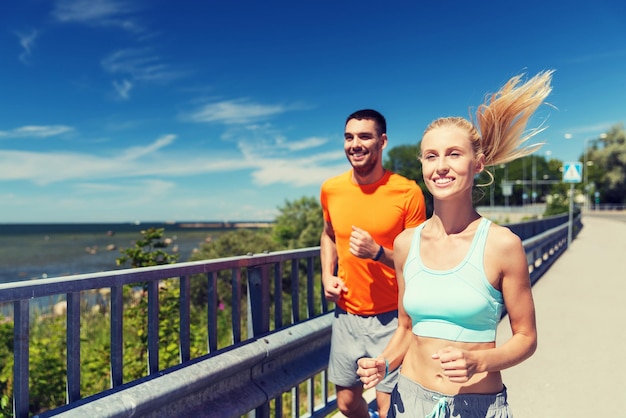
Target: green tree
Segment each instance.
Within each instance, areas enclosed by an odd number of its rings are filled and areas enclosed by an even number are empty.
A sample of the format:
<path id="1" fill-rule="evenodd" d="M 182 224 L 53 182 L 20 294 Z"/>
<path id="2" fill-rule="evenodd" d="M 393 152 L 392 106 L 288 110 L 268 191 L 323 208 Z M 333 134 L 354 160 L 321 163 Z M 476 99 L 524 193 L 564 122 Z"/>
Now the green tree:
<path id="1" fill-rule="evenodd" d="M 12 416 L 12 404 L 13 382 L 13 322 L 4 318 L 0 314 L 0 416 Z"/>
<path id="2" fill-rule="evenodd" d="M 65 379 L 66 369 L 65 357 L 66 353 L 66 346 L 64 337 L 66 333 L 65 316 L 44 317 L 32 323 L 31 333 L 38 338 L 31 338 L 29 350 L 30 368 L 29 382 L 30 390 L 29 399 L 30 397 L 29 408 L 30 412 L 37 413 L 54 408 L 65 403 L 66 393 L 66 383 Z"/>
<path id="3" fill-rule="evenodd" d="M 33 414 L 37 414 L 64 404 L 66 383 L 65 378 L 66 367 L 65 360 L 66 348 L 64 339 L 65 333 L 65 317 L 45 315 L 32 322 L 30 331 L 29 356 L 30 365 L 29 374 L 29 411 Z M 0 411 L 0 416 L 5 417 L 13 416 L 12 406 L 13 388 L 13 322 L 0 317 Z"/>
<path id="4" fill-rule="evenodd" d="M 421 164 L 418 159 L 419 153 L 419 144 L 414 145 L 401 145 L 391 148 L 388 152 L 383 164 L 384 168 L 413 180 L 419 185 L 424 195 L 426 206 L 426 214 L 428 218 L 432 215 L 433 209 L 432 197 L 425 184 L 423 178 Z"/>
<path id="5" fill-rule="evenodd" d="M 591 142 L 591 146 L 585 151 L 588 152 L 586 159 L 581 155 L 581 161 L 587 160 L 590 164 L 585 168 L 589 170 L 587 176 L 590 188 L 589 193 L 599 192 L 602 203 L 621 204 L 626 203 L 626 132 L 623 125 L 619 124 L 612 127 L 606 134 L 602 135 L 596 140 Z"/>
<path id="6" fill-rule="evenodd" d="M 203 260 L 259 253 L 267 251 L 275 251 L 279 249 L 279 245 L 273 240 L 271 233 L 268 229 L 235 229 L 237 230 L 228 231 L 220 235 L 217 239 L 206 242 L 201 245 L 197 252 L 191 255 L 189 261 Z"/>
<path id="7" fill-rule="evenodd" d="M 165 249 L 168 245 L 164 238 L 164 228 L 150 228 L 141 232 L 142 238 L 137 240 L 134 247 L 120 250 L 123 255 L 116 259 L 117 265 L 121 266 L 129 262 L 132 268 L 161 265 L 174 263 L 178 260 L 179 254 L 169 254 Z"/>
<path id="8" fill-rule="evenodd" d="M 304 197 L 292 202 L 286 201 L 284 206 L 279 207 L 279 214 L 276 219 L 273 229 L 273 239 L 283 248 L 288 249 L 303 248 L 317 246 L 320 244 L 320 237 L 323 226 L 323 218 L 321 205 L 315 197 Z"/>
<path id="9" fill-rule="evenodd" d="M 125 307 L 124 312 L 124 380 L 134 380 L 147 374 L 147 348 L 148 334 L 147 330 L 148 308 L 147 287 L 145 282 L 127 286 L 124 290 Z M 177 364 L 179 356 L 178 348 L 179 326 L 179 288 L 177 279 L 167 279 L 159 282 L 159 368 L 163 369 Z M 118 265 L 129 263 L 134 268 L 170 264 L 175 263 L 180 255 L 166 252 L 168 244 L 164 237 L 164 228 L 151 228 L 141 231 L 142 238 L 137 240 L 134 247 L 120 250 L 123 255 L 116 260 Z"/>
<path id="10" fill-rule="evenodd" d="M 275 251 L 281 248 L 273 239 L 270 231 L 266 229 L 238 229 L 223 233 L 216 239 L 202 244 L 198 251 L 191 255 L 189 261 L 194 261 L 228 257 Z M 233 293 L 230 271 L 223 271 L 218 274 L 218 299 L 223 307 L 219 314 L 221 322 L 228 323 L 231 312 L 231 297 Z M 208 295 L 207 280 L 205 275 L 196 275 L 191 278 L 190 288 L 192 304 L 199 309 L 205 309 L 208 302 Z M 242 277 L 241 293 L 243 298 L 246 294 L 245 281 Z M 231 343 L 225 335 L 219 338 L 226 345 Z"/>
<path id="11" fill-rule="evenodd" d="M 554 194 L 565 193 L 567 189 L 561 182 L 562 175 L 561 171 L 563 163 L 555 159 L 548 160 L 544 155 L 533 154 L 511 162 L 497 166 L 487 167 L 493 176 L 493 183 L 487 187 L 477 187 L 475 192 L 474 199 L 476 205 L 487 205 L 504 206 L 507 201 L 503 193 L 503 182 L 510 182 L 513 186 L 513 193 L 508 199 L 508 205 L 513 206 L 520 206 L 525 203 L 543 203 Z M 400 145 L 392 148 L 388 151 L 384 164 L 385 168 L 416 181 L 424 193 L 427 207 L 427 216 L 431 216 L 433 208 L 432 197 L 424 184 L 421 168 L 421 164 L 418 159 L 419 151 L 419 143 L 414 145 Z M 485 173 L 481 173 L 476 180 L 476 184 L 487 184 L 491 178 Z"/>

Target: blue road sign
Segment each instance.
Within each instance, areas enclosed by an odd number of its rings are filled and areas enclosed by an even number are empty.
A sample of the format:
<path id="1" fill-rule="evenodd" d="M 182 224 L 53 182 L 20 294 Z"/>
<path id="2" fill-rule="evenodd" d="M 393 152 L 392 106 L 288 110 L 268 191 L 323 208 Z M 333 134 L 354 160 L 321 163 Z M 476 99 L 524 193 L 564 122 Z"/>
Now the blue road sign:
<path id="1" fill-rule="evenodd" d="M 582 182 L 582 169 L 583 171 L 582 163 L 578 162 L 568 162 L 564 163 L 563 170 L 563 182 L 570 183 L 578 183 Z"/>

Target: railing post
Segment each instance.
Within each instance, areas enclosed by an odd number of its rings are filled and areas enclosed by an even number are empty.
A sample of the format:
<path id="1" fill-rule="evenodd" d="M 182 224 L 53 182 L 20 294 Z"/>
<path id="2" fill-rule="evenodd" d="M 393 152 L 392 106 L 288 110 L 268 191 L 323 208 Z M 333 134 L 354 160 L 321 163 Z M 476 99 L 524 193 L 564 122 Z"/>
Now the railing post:
<path id="1" fill-rule="evenodd" d="M 208 302 L 207 313 L 207 327 L 208 325 L 207 336 L 208 340 L 207 342 L 208 352 L 212 352 L 216 351 L 218 346 L 217 322 L 218 287 L 217 289 L 217 275 L 215 271 L 207 272 L 207 280 L 208 278 L 207 287 Z"/>
<path id="2" fill-rule="evenodd" d="M 67 386 L 66 391 L 67 399 L 67 403 L 73 403 L 81 399 L 80 388 L 80 296 L 80 292 L 67 293 L 66 330 L 67 352 L 66 356 L 67 372 Z"/>
<path id="3" fill-rule="evenodd" d="M 188 276 L 181 276 L 179 279 L 180 292 L 179 299 L 179 330 L 180 328 L 179 337 L 179 360 L 181 364 L 190 360 L 190 282 Z"/>
<path id="4" fill-rule="evenodd" d="M 270 302 L 270 296 L 268 268 L 267 264 L 253 267 L 247 269 L 248 273 L 248 337 L 257 336 L 269 332 Z M 270 414 L 269 402 L 266 402 L 248 414 L 249 418 L 268 418 Z"/>
<path id="5" fill-rule="evenodd" d="M 148 374 L 150 375 L 159 372 L 159 280 L 154 280 L 147 283 L 148 297 L 148 361 Z"/>
<path id="6" fill-rule="evenodd" d="M 274 270 L 274 326 L 276 329 L 283 326 L 283 299 L 282 291 L 283 267 L 283 262 L 275 263 Z"/>
<path id="7" fill-rule="evenodd" d="M 268 269 L 267 265 L 256 266 L 248 269 L 248 307 L 248 333 L 249 337 L 256 336 L 269 332 L 269 318 L 270 306 Z"/>
<path id="8" fill-rule="evenodd" d="M 573 226 L 573 212 L 574 204 L 573 206 L 574 194 L 574 188 L 573 183 L 570 183 L 569 196 L 569 209 L 568 232 L 568 249 L 570 248 L 572 240 Z"/>
<path id="9" fill-rule="evenodd" d="M 111 352 L 111 362 L 110 366 L 111 372 L 111 387 L 114 388 L 123 384 L 123 286 L 111 286 L 110 330 Z"/>
<path id="10" fill-rule="evenodd" d="M 299 258 L 295 258 L 291 260 L 291 287 L 292 309 L 292 314 L 293 322 L 296 323 L 300 321 L 300 315 L 299 310 L 300 306 L 299 283 Z"/>
<path id="11" fill-rule="evenodd" d="M 13 409 L 14 418 L 27 418 L 29 415 L 29 300 L 19 300 L 14 302 L 14 364 L 13 368 L 14 378 Z"/>
<path id="12" fill-rule="evenodd" d="M 232 291 L 231 300 L 232 312 L 231 325 L 233 333 L 233 344 L 241 343 L 241 271 L 238 267 L 231 269 L 231 287 Z"/>
<path id="13" fill-rule="evenodd" d="M 307 301 L 308 317 L 311 318 L 315 316 L 314 290 L 314 265 L 312 257 L 308 257 L 306 261 L 307 261 Z"/>

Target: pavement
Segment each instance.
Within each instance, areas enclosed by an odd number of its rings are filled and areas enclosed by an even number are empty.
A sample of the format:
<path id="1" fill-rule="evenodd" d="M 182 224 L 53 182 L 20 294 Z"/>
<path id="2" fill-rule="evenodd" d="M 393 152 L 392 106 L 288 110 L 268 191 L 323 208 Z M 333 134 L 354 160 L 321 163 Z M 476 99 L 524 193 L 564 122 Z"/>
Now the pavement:
<path id="1" fill-rule="evenodd" d="M 583 228 L 568 248 L 533 287 L 538 333 L 538 349 L 530 359 L 503 372 L 503 378 L 509 394 L 509 401 L 515 418 L 545 418 L 626 417 L 626 362 L 623 357 L 626 352 L 626 215 L 600 217 L 584 214 Z M 507 316 L 499 323 L 497 344 L 501 345 L 511 335 Z"/>
<path id="2" fill-rule="evenodd" d="M 626 417 L 626 312 L 626 212 L 604 215 L 584 214 L 583 228 L 568 248 L 533 287 L 538 333 L 538 349 L 531 358 L 520 364 L 502 372 L 514 418 L 555 418 Z M 508 319 L 505 315 L 497 329 L 497 345 L 502 345 L 511 335 Z M 371 390 L 363 394 L 369 402 L 375 397 Z M 339 413 L 333 417 L 344 417 Z"/>

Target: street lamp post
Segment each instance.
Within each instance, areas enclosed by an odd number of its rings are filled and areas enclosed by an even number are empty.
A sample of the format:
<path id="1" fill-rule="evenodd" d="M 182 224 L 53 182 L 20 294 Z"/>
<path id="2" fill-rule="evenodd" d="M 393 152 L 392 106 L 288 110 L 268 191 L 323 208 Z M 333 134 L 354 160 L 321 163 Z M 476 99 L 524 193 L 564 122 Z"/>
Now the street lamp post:
<path id="1" fill-rule="evenodd" d="M 535 202 L 537 201 L 537 193 L 535 190 L 535 184 L 537 181 L 537 163 L 535 160 L 535 154 L 534 154 L 529 157 L 532 158 L 533 173 L 532 176 L 532 183 L 531 187 L 530 196 L 532 200 L 532 205 L 535 206 Z"/>
<path id="2" fill-rule="evenodd" d="M 588 194 L 588 143 L 591 138 L 586 138 L 584 141 L 584 149 L 583 164 L 584 186 L 584 209 L 586 213 L 589 209 Z"/>
<path id="3" fill-rule="evenodd" d="M 585 211 L 588 211 L 590 206 L 589 201 L 589 183 L 588 178 L 589 167 L 595 163 L 588 159 L 588 151 L 589 153 L 588 142 L 591 141 L 596 141 L 596 138 L 588 138 L 584 140 L 583 170 L 584 182 L 584 207 Z M 608 135 L 605 133 L 599 134 L 599 139 L 604 139 Z"/>

